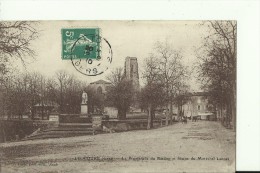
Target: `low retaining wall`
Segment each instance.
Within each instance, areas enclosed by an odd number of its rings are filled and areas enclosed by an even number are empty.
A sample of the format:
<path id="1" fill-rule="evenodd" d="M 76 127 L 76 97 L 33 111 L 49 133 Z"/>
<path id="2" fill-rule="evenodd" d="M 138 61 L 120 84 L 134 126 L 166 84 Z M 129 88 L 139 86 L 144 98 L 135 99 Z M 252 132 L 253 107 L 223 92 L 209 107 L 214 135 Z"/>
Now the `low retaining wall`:
<path id="1" fill-rule="evenodd" d="M 12 141 L 17 140 L 26 136 L 27 135 L 31 134 L 33 131 L 33 122 L 29 120 L 1 120 L 0 123 L 0 142 Z"/>
<path id="2" fill-rule="evenodd" d="M 104 120 L 102 121 L 102 125 L 106 127 L 104 128 L 107 128 L 116 132 L 127 131 L 134 130 L 138 130 L 147 129 L 147 119 L 130 119 L 124 120 L 110 119 L 108 120 Z M 154 125 L 157 124 L 159 125 L 159 121 L 154 121 Z"/>
<path id="3" fill-rule="evenodd" d="M 33 120 L 35 121 L 29 120 L 0 120 L 0 143 L 10 141 L 17 141 L 31 134 L 38 129 L 44 130 L 45 129 L 58 126 L 58 122 L 53 122 L 46 120 Z"/>
<path id="4" fill-rule="evenodd" d="M 58 127 L 59 123 L 60 122 L 45 120 L 34 120 L 33 123 L 33 127 L 34 131 L 40 128 L 40 130 L 43 130 L 54 127 Z"/>
<path id="5" fill-rule="evenodd" d="M 86 114 L 82 115 L 84 114 L 60 114 L 59 117 L 59 122 L 62 123 L 90 123 L 91 121 L 91 117 Z"/>

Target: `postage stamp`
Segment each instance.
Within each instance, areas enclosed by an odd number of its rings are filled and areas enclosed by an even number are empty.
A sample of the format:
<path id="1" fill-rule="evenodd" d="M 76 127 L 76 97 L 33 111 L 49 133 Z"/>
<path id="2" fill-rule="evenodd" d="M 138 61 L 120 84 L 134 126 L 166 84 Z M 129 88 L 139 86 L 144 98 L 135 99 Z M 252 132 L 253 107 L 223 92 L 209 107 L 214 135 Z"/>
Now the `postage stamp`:
<path id="1" fill-rule="evenodd" d="M 98 28 L 65 28 L 61 30 L 62 36 L 62 60 L 79 59 L 100 59 L 101 57 L 101 46 L 100 33 L 100 29 Z"/>
<path id="2" fill-rule="evenodd" d="M 40 21 L 36 23 L 31 21 L 0 21 L 0 42 L 0 94 L 0 173 L 13 172 L 39 173 L 54 172 L 130 172 L 185 172 L 190 173 L 199 172 L 203 173 L 216 172 L 230 173 L 235 172 L 236 164 L 236 65 L 237 21 L 223 21 L 214 20 L 208 21 L 103 21 Z M 25 69 L 22 62 L 32 62 L 27 64 Z M 31 52 L 35 52 L 35 56 L 31 57 Z M 34 33 L 40 34 L 37 38 Z"/>
<path id="3" fill-rule="evenodd" d="M 89 76 L 94 76 L 102 74 L 107 70 L 112 62 L 112 48 L 109 42 L 105 38 L 101 37 L 101 28 L 61 28 L 62 38 L 62 60 L 71 60 L 72 64 L 76 70 L 82 74 Z"/>

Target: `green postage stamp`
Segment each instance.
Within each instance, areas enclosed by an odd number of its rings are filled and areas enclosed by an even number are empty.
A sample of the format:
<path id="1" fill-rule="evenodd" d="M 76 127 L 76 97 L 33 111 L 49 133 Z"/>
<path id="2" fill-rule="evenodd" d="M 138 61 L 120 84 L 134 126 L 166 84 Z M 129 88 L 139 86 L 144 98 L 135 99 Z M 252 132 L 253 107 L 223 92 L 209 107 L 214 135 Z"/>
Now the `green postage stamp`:
<path id="1" fill-rule="evenodd" d="M 62 40 L 62 58 L 63 60 L 82 59 L 100 59 L 101 57 L 101 44 L 100 29 L 98 28 L 63 28 L 62 30 L 61 28 Z"/>

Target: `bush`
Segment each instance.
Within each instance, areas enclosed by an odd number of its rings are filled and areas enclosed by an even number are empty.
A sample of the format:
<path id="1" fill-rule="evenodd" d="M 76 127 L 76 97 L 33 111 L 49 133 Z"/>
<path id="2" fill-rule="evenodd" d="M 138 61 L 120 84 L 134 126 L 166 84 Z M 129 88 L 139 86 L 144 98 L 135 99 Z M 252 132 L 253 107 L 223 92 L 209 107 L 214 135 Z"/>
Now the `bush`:
<path id="1" fill-rule="evenodd" d="M 0 123 L 0 142 L 4 142 L 5 140 L 7 141 L 11 141 L 16 140 L 16 136 L 18 135 L 19 139 L 24 138 L 25 136 L 30 134 L 35 130 L 33 126 L 33 121 L 29 120 L 1 120 Z"/>

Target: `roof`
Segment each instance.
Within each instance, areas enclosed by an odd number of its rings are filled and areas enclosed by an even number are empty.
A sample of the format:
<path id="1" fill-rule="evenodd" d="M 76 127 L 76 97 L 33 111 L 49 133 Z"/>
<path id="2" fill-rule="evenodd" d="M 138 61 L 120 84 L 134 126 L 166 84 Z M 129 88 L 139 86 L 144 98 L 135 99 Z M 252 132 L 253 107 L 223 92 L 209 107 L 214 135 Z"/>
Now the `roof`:
<path id="1" fill-rule="evenodd" d="M 127 59 L 133 60 L 137 60 L 137 57 L 130 57 L 128 56 L 124 59 L 128 60 Z"/>
<path id="2" fill-rule="evenodd" d="M 103 80 L 99 80 L 91 83 L 89 84 L 111 84 L 111 83 Z"/>

